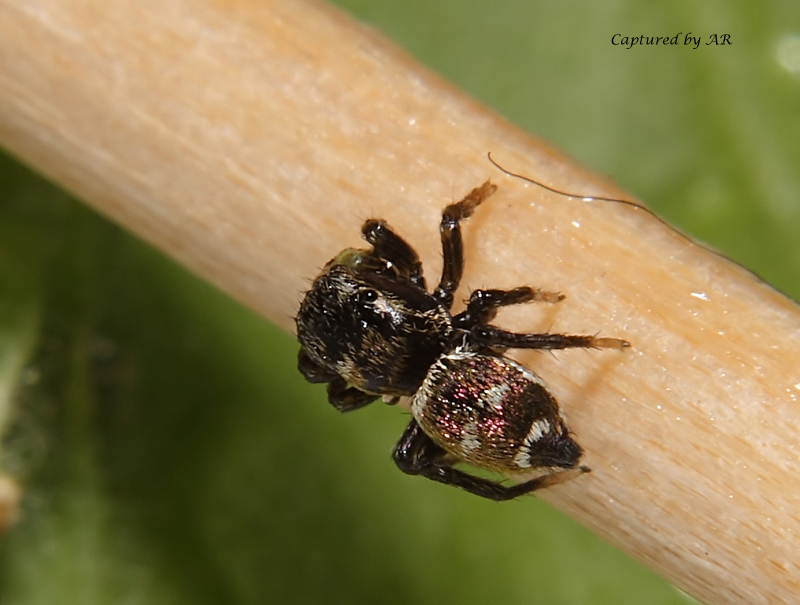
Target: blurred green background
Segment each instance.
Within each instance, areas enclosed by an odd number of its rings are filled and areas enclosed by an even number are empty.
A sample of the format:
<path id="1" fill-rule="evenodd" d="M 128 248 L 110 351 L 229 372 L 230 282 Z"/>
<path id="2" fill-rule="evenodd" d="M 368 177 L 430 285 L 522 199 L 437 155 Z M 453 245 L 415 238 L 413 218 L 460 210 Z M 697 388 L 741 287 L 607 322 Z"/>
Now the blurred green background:
<path id="1" fill-rule="evenodd" d="M 676 604 L 689 602 L 679 591 L 534 498 L 498 505 L 398 472 L 389 454 L 407 419 L 398 411 L 377 405 L 344 418 L 325 402 L 324 389 L 305 384 L 295 369 L 294 341 L 7 157 L 0 160 L 0 423 L 12 404 L 0 465 L 26 487 L 21 521 L 0 541 L 0 603 L 412 603 Z M 549 140 L 599 172 L 606 173 L 683 229 L 719 248 L 792 296 L 800 297 L 800 10 L 796 0 L 755 3 L 726 0 L 642 2 L 345 0 L 342 7 L 386 33 L 424 63 L 526 129 Z M 731 34 L 732 46 L 612 47 L 612 35 L 677 34 Z"/>

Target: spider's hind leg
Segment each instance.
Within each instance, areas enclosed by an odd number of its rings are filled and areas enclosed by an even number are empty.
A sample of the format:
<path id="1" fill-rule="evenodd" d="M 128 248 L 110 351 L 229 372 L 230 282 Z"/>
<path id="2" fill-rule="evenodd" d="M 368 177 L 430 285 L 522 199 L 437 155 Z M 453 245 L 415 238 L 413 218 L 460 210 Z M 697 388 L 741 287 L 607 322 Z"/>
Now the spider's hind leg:
<path id="1" fill-rule="evenodd" d="M 416 422 L 412 420 L 397 445 L 393 455 L 394 461 L 403 472 L 413 475 L 420 475 L 437 482 L 460 488 L 475 495 L 497 501 L 505 501 L 555 484 L 573 477 L 577 473 L 589 472 L 588 466 L 559 471 L 514 485 L 505 485 L 499 482 L 472 475 L 454 468 L 453 462 L 444 451 L 425 434 Z"/>

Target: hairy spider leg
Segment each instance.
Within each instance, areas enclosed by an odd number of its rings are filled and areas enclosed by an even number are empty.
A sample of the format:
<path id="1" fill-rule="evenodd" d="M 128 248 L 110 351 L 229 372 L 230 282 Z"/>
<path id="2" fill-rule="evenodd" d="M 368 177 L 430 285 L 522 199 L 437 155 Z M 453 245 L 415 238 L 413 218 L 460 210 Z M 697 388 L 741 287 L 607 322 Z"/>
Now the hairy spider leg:
<path id="1" fill-rule="evenodd" d="M 336 378 L 338 375 L 330 371 L 313 361 L 301 345 L 298 355 L 298 368 L 309 383 L 327 383 Z"/>
<path id="2" fill-rule="evenodd" d="M 508 290 L 493 289 L 483 290 L 476 290 L 472 292 L 466 310 L 454 317 L 454 323 L 457 327 L 468 329 L 473 326 L 486 324 L 495 317 L 500 307 L 531 302 L 539 302 L 556 303 L 566 298 L 563 294 L 540 290 L 524 286 Z"/>
<path id="3" fill-rule="evenodd" d="M 489 181 L 474 189 L 460 202 L 449 205 L 444 209 L 440 226 L 440 230 L 443 253 L 443 268 L 440 282 L 432 295 L 449 310 L 452 306 L 454 293 L 458 287 L 462 278 L 464 265 L 463 258 L 463 245 L 460 225 L 460 221 L 470 217 L 476 208 L 492 194 L 498 188 Z"/>
<path id="4" fill-rule="evenodd" d="M 416 252 L 402 237 L 395 233 L 387 223 L 381 219 L 369 219 L 362 225 L 362 234 L 365 240 L 373 246 L 373 253 L 379 258 L 393 264 L 400 270 L 401 274 L 406 274 L 413 283 L 423 289 L 428 290 L 423 274 L 422 264 Z"/>
<path id="5" fill-rule="evenodd" d="M 412 420 L 404 432 L 393 453 L 393 459 L 400 470 L 411 475 L 420 475 L 437 482 L 457 487 L 478 496 L 497 501 L 505 501 L 555 484 L 573 477 L 576 473 L 583 473 L 591 471 L 588 467 L 582 466 L 576 469 L 567 469 L 542 476 L 514 485 L 505 485 L 497 481 L 475 476 L 457 469 L 453 465 L 456 461 L 452 459 L 424 433 L 415 420 Z"/>
<path id="6" fill-rule="evenodd" d="M 570 335 L 543 333 L 539 334 L 523 334 L 510 332 L 488 325 L 480 325 L 472 328 L 470 332 L 472 342 L 477 346 L 490 348 L 494 347 L 524 349 L 545 349 L 550 350 L 570 348 L 599 348 L 622 349 L 630 347 L 630 343 L 622 339 L 612 338 L 599 338 L 595 336 L 581 335 Z"/>
<path id="7" fill-rule="evenodd" d="M 327 388 L 328 400 L 335 408 L 341 412 L 347 412 L 356 410 L 366 406 L 376 400 L 377 396 L 373 394 L 366 393 L 354 387 L 349 387 L 343 378 L 337 376 L 329 382 Z"/>
<path id="8" fill-rule="evenodd" d="M 353 387 L 349 387 L 343 378 L 319 365 L 310 358 L 305 350 L 301 347 L 298 356 L 298 368 L 305 378 L 312 383 L 327 383 L 328 400 L 339 412 L 347 412 L 359 409 L 373 402 L 377 397 Z"/>

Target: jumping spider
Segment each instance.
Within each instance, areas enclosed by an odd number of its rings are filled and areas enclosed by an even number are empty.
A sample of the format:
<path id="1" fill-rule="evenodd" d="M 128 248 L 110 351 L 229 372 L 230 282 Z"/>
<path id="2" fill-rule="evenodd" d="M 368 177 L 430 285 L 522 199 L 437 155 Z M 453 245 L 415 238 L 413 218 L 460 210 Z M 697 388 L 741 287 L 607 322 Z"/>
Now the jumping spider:
<path id="1" fill-rule="evenodd" d="M 576 467 L 583 451 L 570 435 L 557 402 L 538 375 L 503 354 L 506 349 L 625 348 L 630 344 L 622 339 L 545 333 L 521 334 L 506 331 L 490 324 L 500 307 L 534 301 L 556 303 L 565 296 L 524 286 L 510 290 L 477 290 L 472 292 L 465 311 L 452 316 L 450 310 L 463 273 L 463 248 L 459 222 L 471 216 L 476 208 L 497 189 L 488 181 L 461 200 L 444 208 L 440 228 L 444 259 L 441 281 L 432 293 L 428 293 L 419 258 L 411 246 L 380 219 L 366 220 L 361 233 L 372 249 L 345 249 L 327 263 L 303 299 L 295 322 L 301 347 L 297 367 L 311 383 L 327 383 L 329 402 L 342 412 L 358 409 L 381 397 L 393 404 L 402 396 L 412 396 L 412 419 L 393 452 L 394 461 L 402 471 L 423 476 L 493 500 L 508 500 L 562 480 Z M 562 469 L 515 485 L 507 485 L 454 468 L 459 462 L 504 474 L 522 474 L 539 468 Z"/>

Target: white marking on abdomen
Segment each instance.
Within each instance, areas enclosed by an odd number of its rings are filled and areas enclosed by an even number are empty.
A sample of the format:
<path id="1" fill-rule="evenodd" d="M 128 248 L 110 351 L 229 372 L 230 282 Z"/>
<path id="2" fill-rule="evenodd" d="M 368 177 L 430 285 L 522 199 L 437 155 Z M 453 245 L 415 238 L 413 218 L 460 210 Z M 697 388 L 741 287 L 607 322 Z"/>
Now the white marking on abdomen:
<path id="1" fill-rule="evenodd" d="M 548 420 L 542 420 L 537 420 L 533 422 L 529 431 L 513 460 L 516 465 L 521 468 L 531 468 L 530 457 L 530 451 L 531 445 L 539 440 L 551 431 L 551 426 Z"/>
<path id="2" fill-rule="evenodd" d="M 506 395 L 511 389 L 511 386 L 507 384 L 499 384 L 486 389 L 483 393 L 482 400 L 496 410 L 501 410 L 504 406 Z"/>
<path id="3" fill-rule="evenodd" d="M 550 432 L 551 426 L 548 420 L 538 420 L 533 422 L 528 434 L 524 440 L 524 444 L 528 446 L 537 441 Z"/>
<path id="4" fill-rule="evenodd" d="M 472 421 L 464 427 L 464 433 L 460 442 L 463 458 L 469 458 L 472 453 L 473 452 L 481 447 L 481 442 L 477 430 L 478 426 L 476 421 Z"/>

